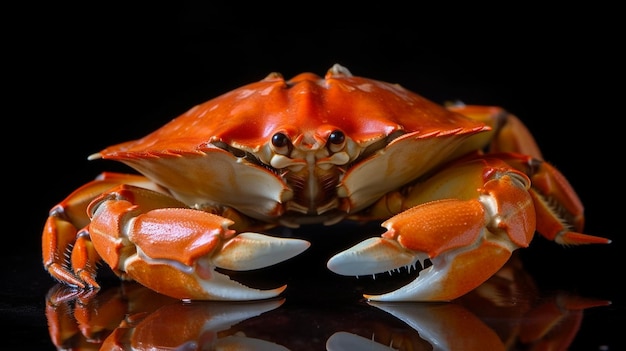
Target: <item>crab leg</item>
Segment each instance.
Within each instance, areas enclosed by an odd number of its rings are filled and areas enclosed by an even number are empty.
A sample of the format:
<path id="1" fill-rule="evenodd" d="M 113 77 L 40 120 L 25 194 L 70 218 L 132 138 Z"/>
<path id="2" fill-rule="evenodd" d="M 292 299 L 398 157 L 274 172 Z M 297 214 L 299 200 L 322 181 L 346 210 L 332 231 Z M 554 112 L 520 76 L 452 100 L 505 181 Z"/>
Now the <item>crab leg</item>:
<path id="1" fill-rule="evenodd" d="M 91 244 L 81 233 L 87 233 L 82 229 L 87 227 L 90 221 L 86 210 L 89 203 L 97 196 L 119 184 L 126 183 L 151 189 L 158 190 L 157 186 L 142 176 L 104 172 L 92 181 L 76 190 L 60 203 L 51 209 L 50 214 L 44 226 L 42 238 L 42 252 L 44 268 L 50 273 L 52 277 L 67 285 L 80 288 L 91 287 L 97 288 L 98 284 L 93 278 L 95 274 L 95 265 L 99 260 L 99 256 Z M 71 253 L 67 253 L 71 249 Z"/>
<path id="2" fill-rule="evenodd" d="M 117 275 L 125 279 L 134 279 L 165 294 L 179 298 L 232 300 L 265 298 L 278 295 L 285 287 L 263 291 L 249 288 L 231 280 L 225 275 L 212 270 L 217 267 L 233 270 L 249 270 L 265 267 L 290 258 L 302 252 L 309 246 L 308 242 L 295 239 L 281 239 L 254 233 L 244 233 L 237 235 L 229 226 L 245 229 L 247 224 L 238 223 L 235 227 L 232 220 L 203 211 L 190 209 L 184 204 L 167 195 L 165 191 L 142 176 L 111 173 L 104 173 L 95 180 L 78 189 L 51 210 L 42 235 L 42 248 L 44 268 L 57 280 L 69 286 L 80 288 L 99 288 L 96 278 L 96 269 L 99 262 L 105 260 Z M 226 211 L 229 217 L 240 219 L 236 215 Z M 154 230 L 154 225 L 160 226 L 161 230 Z M 178 289 L 174 286 L 177 282 L 182 285 Z"/>
<path id="3" fill-rule="evenodd" d="M 252 289 L 232 280 L 226 275 L 214 271 L 218 267 L 233 270 L 249 270 L 269 266 L 288 259 L 307 249 L 310 244 L 305 240 L 276 238 L 255 233 L 236 234 L 230 227 L 234 221 L 221 216 L 189 208 L 163 207 L 171 198 L 156 192 L 131 186 L 121 185 L 93 200 L 88 210 L 92 219 L 89 229 L 91 240 L 102 258 L 109 266 L 126 274 L 143 285 L 162 294 L 182 299 L 215 300 L 249 300 L 273 297 L 281 293 L 286 286 L 268 290 Z"/>
<path id="4" fill-rule="evenodd" d="M 507 153 L 495 156 L 525 173 L 532 179 L 532 190 L 530 194 L 533 199 L 537 220 L 537 232 L 546 238 L 563 245 L 598 244 L 607 244 L 611 241 L 605 238 L 581 233 L 584 223 L 583 205 L 566 178 L 553 166 L 547 162 L 524 155 Z"/>
<path id="5" fill-rule="evenodd" d="M 492 132 L 472 136 L 473 143 L 469 143 L 477 150 L 487 147 L 491 157 L 503 160 L 514 168 L 526 173 L 531 178 L 532 188 L 531 195 L 535 204 L 537 219 L 537 231 L 543 236 L 560 244 L 568 244 L 572 245 L 596 243 L 610 243 L 607 239 L 580 233 L 584 225 L 583 205 L 565 177 L 551 165 L 543 160 L 542 154 L 534 138 L 525 125 L 514 115 L 499 107 L 457 104 L 452 104 L 446 108 L 471 118 L 483 122 L 492 127 Z"/>
<path id="6" fill-rule="evenodd" d="M 373 213 L 379 213 L 390 208 L 398 208 L 400 213 L 381 224 L 388 230 L 379 238 L 371 238 L 331 258 L 328 263 L 329 269 L 342 275 L 369 275 L 397 269 L 404 266 L 410 267 L 427 258 L 432 262 L 431 266 L 421 271 L 417 279 L 400 289 L 381 295 L 365 295 L 368 299 L 384 301 L 417 300 L 452 300 L 474 289 L 498 271 L 515 249 L 528 246 L 536 229 L 540 230 L 547 229 L 546 237 L 553 238 L 567 237 L 569 241 L 580 243 L 608 242 L 608 240 L 579 233 L 570 232 L 558 213 L 545 211 L 534 202 L 541 199 L 536 190 L 530 188 L 531 183 L 528 175 L 501 160 L 484 157 L 477 157 L 453 165 L 423 183 L 415 185 L 400 204 L 389 204 L 399 198 L 399 194 L 392 194 L 373 207 Z"/>

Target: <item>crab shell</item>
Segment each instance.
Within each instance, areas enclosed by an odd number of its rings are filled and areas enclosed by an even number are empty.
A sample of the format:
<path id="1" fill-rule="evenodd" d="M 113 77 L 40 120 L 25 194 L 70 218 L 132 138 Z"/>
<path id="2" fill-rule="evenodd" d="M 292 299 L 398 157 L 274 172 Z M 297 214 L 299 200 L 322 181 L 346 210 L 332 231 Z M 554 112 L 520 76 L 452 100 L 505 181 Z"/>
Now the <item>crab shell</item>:
<path id="1" fill-rule="evenodd" d="M 417 178 L 443 162 L 487 143 L 490 126 L 451 111 L 397 85 L 354 76 L 344 67 L 335 64 L 323 78 L 311 73 L 303 73 L 287 81 L 278 73 L 272 73 L 261 81 L 244 86 L 194 107 L 156 131 L 140 139 L 109 147 L 90 157 L 118 160 L 134 168 L 158 184 L 170 190 L 173 196 L 191 207 L 222 206 L 233 208 L 253 218 L 289 226 L 316 222 L 333 223 L 368 206 L 385 194 Z"/>

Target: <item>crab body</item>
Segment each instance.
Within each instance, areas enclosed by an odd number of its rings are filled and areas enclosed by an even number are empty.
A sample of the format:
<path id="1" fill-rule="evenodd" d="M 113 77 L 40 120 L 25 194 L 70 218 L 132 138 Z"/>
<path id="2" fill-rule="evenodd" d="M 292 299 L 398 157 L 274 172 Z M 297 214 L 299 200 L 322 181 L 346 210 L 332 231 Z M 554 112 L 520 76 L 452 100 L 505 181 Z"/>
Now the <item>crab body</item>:
<path id="1" fill-rule="evenodd" d="M 516 249 L 527 246 L 536 231 L 561 244 L 606 243 L 607 239 L 582 234 L 582 205 L 562 174 L 544 161 L 530 133 L 516 117 L 498 108 L 475 106 L 441 106 L 394 84 L 353 76 L 343 67 L 335 64 L 323 78 L 307 72 L 287 80 L 277 73 L 198 105 L 146 137 L 107 148 L 89 157 L 120 161 L 137 170 L 141 175 L 105 174 L 75 191 L 51 211 L 42 236 L 44 265 L 54 278 L 79 288 L 97 287 L 94 265 L 102 259 L 121 277 L 132 279 L 168 296 L 195 299 L 241 300 L 273 297 L 285 289 L 257 290 L 242 285 L 215 271 L 216 267 L 246 271 L 274 264 L 298 255 L 310 245 L 306 240 L 272 237 L 255 232 L 280 225 L 291 227 L 314 223 L 334 224 L 345 219 L 363 221 L 380 220 L 388 231 L 379 238 L 371 238 L 331 258 L 327 267 L 341 275 L 367 275 L 417 264 L 428 258 L 434 263 L 412 283 L 396 291 L 367 298 L 378 300 L 451 300 L 468 292 L 493 275 Z M 71 259 L 64 260 L 62 253 L 72 246 Z"/>

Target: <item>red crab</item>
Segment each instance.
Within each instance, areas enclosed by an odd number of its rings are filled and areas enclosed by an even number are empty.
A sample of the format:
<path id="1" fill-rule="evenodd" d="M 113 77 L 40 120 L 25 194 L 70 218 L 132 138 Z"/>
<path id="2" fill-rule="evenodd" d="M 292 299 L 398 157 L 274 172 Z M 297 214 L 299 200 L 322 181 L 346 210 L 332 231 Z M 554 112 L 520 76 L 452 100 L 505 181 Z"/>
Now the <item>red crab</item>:
<path id="1" fill-rule="evenodd" d="M 251 270 L 284 261 L 306 250 L 310 242 L 255 233 L 277 226 L 295 227 L 313 223 L 334 224 L 343 220 L 380 221 L 387 230 L 382 236 L 369 239 L 330 258 L 327 268 L 341 275 L 368 275 L 417 265 L 428 258 L 432 263 L 411 283 L 387 294 L 365 296 L 372 300 L 452 300 L 476 288 L 502 267 L 515 249 L 527 247 L 535 232 L 560 244 L 608 243 L 609 239 L 583 234 L 583 206 L 565 178 L 543 159 L 530 133 L 516 117 L 497 107 L 455 105 L 443 107 L 395 84 L 353 76 L 346 68 L 335 64 L 323 78 L 307 72 L 287 80 L 277 73 L 198 105 L 142 139 L 111 146 L 89 157 L 121 161 L 137 170 L 141 175 L 105 173 L 75 191 L 51 210 L 42 236 L 44 268 L 57 280 L 78 288 L 98 288 L 95 265 L 102 259 L 121 277 L 134 280 L 162 294 L 183 299 L 250 300 L 277 296 L 285 287 L 263 291 L 245 286 L 214 270 L 218 267 L 234 270 Z"/>

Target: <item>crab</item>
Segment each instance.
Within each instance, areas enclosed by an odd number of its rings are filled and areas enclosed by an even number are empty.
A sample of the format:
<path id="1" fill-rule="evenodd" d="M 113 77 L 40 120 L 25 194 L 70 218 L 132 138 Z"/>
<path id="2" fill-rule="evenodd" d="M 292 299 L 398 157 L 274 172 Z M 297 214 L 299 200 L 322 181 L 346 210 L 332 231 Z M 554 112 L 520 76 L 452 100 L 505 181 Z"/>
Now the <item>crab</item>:
<path id="1" fill-rule="evenodd" d="M 386 231 L 380 236 L 369 238 L 331 257 L 326 266 L 337 275 L 357 276 L 378 274 L 404 268 L 421 270 L 415 280 L 395 290 L 378 294 L 365 294 L 366 299 L 380 301 L 449 301 L 470 292 L 498 271 L 516 249 L 528 247 L 535 233 L 562 245 L 609 243 L 608 239 L 583 233 L 583 205 L 565 177 L 543 158 L 532 135 L 517 117 L 498 107 L 455 104 L 439 105 L 396 84 L 351 75 L 349 70 L 336 63 L 323 77 L 305 72 L 286 81 L 280 73 L 271 73 L 263 80 L 243 86 L 194 107 L 144 138 L 105 148 L 88 159 L 116 160 L 133 168 L 140 174 L 104 173 L 76 190 L 51 210 L 42 234 L 43 265 L 53 278 L 77 289 L 98 289 L 97 268 L 103 261 L 122 279 L 134 280 L 161 294 L 180 299 L 205 300 L 252 300 L 276 297 L 287 287 L 259 289 L 236 282 L 225 271 L 253 270 L 284 262 L 308 249 L 310 241 L 266 234 L 276 226 L 295 227 L 313 224 L 333 225 L 343 221 L 379 221 Z"/>

